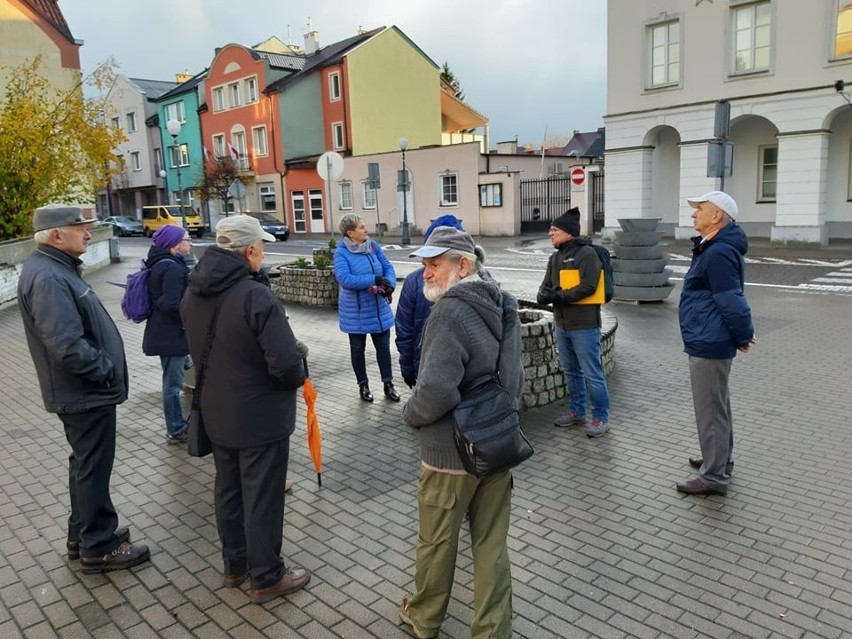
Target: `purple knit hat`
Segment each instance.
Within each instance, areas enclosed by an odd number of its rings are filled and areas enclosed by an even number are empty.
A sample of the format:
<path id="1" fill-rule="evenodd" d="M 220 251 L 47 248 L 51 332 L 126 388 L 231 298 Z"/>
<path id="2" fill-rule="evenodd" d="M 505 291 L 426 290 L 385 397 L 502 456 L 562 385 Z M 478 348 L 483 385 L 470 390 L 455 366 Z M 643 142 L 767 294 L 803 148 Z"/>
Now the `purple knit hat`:
<path id="1" fill-rule="evenodd" d="M 168 249 L 173 247 L 180 243 L 184 238 L 185 230 L 180 226 L 172 224 L 168 224 L 157 230 L 152 236 L 153 244 L 164 249 Z"/>

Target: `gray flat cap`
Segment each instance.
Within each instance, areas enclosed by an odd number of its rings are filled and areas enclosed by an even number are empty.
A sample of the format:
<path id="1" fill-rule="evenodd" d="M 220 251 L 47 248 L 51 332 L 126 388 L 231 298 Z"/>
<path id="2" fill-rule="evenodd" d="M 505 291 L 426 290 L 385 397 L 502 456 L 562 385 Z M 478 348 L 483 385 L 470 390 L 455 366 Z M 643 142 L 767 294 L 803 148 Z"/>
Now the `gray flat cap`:
<path id="1" fill-rule="evenodd" d="M 33 218 L 33 227 L 36 232 L 43 230 L 71 225 L 86 224 L 94 222 L 94 220 L 84 217 L 82 209 L 77 207 L 57 204 L 51 204 L 37 208 Z"/>

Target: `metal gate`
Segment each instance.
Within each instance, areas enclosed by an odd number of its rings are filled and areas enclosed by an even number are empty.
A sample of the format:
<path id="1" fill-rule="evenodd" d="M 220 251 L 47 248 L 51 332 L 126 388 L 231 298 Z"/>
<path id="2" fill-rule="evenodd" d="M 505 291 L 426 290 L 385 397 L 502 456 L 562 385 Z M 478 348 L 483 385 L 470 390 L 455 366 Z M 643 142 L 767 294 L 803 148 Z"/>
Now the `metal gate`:
<path id="1" fill-rule="evenodd" d="M 570 180 L 568 176 L 554 175 L 545 179 L 535 180 L 520 180 L 521 233 L 536 233 L 547 232 L 550 226 L 551 221 L 563 213 L 571 206 L 571 199 Z"/>
<path id="2" fill-rule="evenodd" d="M 604 175 L 604 172 L 602 168 L 600 171 L 588 173 L 591 178 L 592 200 L 592 209 L 593 233 L 598 233 L 603 230 L 605 223 Z"/>

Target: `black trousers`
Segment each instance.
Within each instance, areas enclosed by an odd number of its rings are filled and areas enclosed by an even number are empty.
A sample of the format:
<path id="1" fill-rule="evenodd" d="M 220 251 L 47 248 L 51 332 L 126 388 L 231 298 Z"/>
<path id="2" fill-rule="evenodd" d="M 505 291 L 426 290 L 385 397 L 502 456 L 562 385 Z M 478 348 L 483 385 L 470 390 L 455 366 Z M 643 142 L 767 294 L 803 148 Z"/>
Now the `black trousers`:
<path id="1" fill-rule="evenodd" d="M 118 518 L 110 496 L 109 487 L 115 454 L 116 426 L 116 405 L 110 405 L 96 408 L 82 413 L 67 413 L 58 415 L 64 426 L 67 440 L 72 450 L 69 459 L 69 488 L 71 512 L 68 522 L 68 540 L 80 542 L 81 556 L 89 558 L 99 557 L 110 552 L 120 544 L 114 534 L 117 527 Z"/>
<path id="2" fill-rule="evenodd" d="M 213 455 L 217 472 L 215 483 L 215 508 L 225 574 L 238 574 L 249 568 L 252 589 L 268 588 L 281 579 L 285 570 L 285 564 L 281 556 L 285 494 L 284 489 L 289 458 L 289 437 L 278 442 L 260 447 L 240 449 L 213 445 Z"/>

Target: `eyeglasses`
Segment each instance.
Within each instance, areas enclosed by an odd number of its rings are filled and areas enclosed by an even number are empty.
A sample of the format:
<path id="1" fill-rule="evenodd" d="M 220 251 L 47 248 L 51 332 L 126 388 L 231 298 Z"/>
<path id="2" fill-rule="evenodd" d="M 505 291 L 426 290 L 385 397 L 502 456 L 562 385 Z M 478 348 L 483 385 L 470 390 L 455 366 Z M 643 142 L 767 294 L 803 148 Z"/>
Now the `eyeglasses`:
<path id="1" fill-rule="evenodd" d="M 187 242 L 191 243 L 192 242 L 191 238 L 186 237 L 188 238 L 182 238 L 181 242 Z"/>

